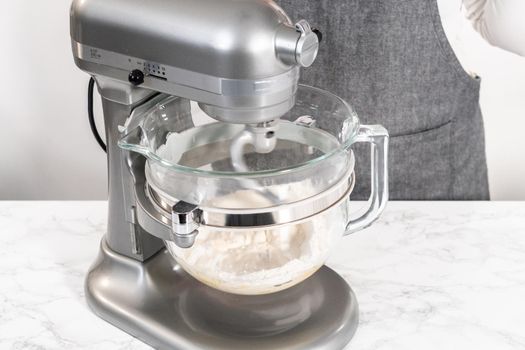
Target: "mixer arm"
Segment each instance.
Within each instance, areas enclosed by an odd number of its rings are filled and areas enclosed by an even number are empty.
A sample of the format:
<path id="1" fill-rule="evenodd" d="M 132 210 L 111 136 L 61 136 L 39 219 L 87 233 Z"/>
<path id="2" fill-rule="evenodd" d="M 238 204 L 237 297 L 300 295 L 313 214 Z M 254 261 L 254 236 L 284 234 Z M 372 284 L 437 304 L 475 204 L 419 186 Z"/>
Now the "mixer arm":
<path id="1" fill-rule="evenodd" d="M 363 142 L 370 143 L 371 149 L 371 193 L 368 202 L 368 208 L 365 213 L 358 218 L 350 220 L 346 227 L 345 236 L 370 226 L 380 215 L 385 208 L 388 201 L 388 155 L 389 135 L 387 130 L 382 125 L 362 125 L 359 130 L 356 140 L 356 142 Z"/>

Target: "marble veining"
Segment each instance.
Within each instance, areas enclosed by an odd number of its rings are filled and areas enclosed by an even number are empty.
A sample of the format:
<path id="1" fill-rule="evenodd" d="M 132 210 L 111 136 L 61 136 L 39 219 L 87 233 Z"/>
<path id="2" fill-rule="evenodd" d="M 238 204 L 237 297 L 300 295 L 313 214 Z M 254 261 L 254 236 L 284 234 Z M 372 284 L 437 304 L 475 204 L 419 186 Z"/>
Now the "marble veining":
<path id="1" fill-rule="evenodd" d="M 525 202 L 391 202 L 381 219 L 370 228 L 343 239 L 327 264 L 344 276 L 356 292 L 360 305 L 360 326 L 348 349 L 376 350 L 397 349 L 525 349 Z M 150 349 L 146 345 L 100 319 L 90 312 L 84 300 L 83 283 L 85 273 L 97 254 L 99 241 L 105 230 L 106 202 L 0 202 L 0 349 Z"/>

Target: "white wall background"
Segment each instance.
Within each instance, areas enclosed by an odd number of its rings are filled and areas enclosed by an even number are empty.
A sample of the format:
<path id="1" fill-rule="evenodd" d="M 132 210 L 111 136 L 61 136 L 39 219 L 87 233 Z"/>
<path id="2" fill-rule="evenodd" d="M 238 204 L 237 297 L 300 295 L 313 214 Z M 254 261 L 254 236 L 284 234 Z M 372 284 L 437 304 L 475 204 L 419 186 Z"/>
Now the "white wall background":
<path id="1" fill-rule="evenodd" d="M 55 0 L 51 1 L 33 0 L 18 1 L 0 0 L 2 10 L 0 16 L 0 199 L 102 199 L 106 197 L 106 173 L 105 154 L 99 149 L 90 132 L 86 114 L 86 97 L 88 76 L 75 67 L 71 55 L 68 17 L 70 0 Z M 477 71 L 483 78 L 481 103 L 485 118 L 488 162 L 492 198 L 499 200 L 525 200 L 525 59 L 488 46 L 473 34 L 476 44 L 475 63 Z M 97 125 L 102 125 L 99 117 Z"/>

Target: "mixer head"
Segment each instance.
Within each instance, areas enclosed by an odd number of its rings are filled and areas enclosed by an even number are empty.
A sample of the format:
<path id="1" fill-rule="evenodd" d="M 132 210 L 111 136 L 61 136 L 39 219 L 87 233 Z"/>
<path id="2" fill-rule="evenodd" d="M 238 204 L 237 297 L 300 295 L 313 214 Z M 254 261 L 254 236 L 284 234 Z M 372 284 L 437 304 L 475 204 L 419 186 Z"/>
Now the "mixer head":
<path id="1" fill-rule="evenodd" d="M 71 33 L 73 50 L 77 66 L 95 76 L 99 84 L 111 85 L 111 89 L 129 93 L 141 88 L 165 93 L 197 101 L 208 115 L 218 120 L 230 123 L 251 124 L 265 123 L 281 117 L 294 106 L 300 67 L 310 66 L 316 58 L 319 41 L 307 22 L 303 20 L 294 25 L 283 11 L 272 1 L 260 0 L 149 0 L 74 0 L 71 11 Z"/>

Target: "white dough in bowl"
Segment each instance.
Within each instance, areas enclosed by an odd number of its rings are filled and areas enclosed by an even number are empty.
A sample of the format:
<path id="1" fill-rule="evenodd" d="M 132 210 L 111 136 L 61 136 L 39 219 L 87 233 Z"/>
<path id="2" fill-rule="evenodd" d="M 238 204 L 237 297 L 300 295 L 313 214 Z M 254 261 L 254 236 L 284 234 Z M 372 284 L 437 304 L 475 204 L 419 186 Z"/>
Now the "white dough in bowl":
<path id="1" fill-rule="evenodd" d="M 180 248 L 172 242 L 166 242 L 168 249 L 185 270 L 202 282 L 217 289 L 236 294 L 266 294 L 285 289 L 300 282 L 308 277 L 321 267 L 328 255 L 332 240 L 327 231 L 315 225 L 311 220 L 303 223 L 283 225 L 268 229 L 243 229 L 227 230 L 200 226 L 194 246 L 187 249 Z M 216 205 L 252 207 L 266 200 L 263 195 L 250 191 L 241 191 L 217 199 Z"/>

